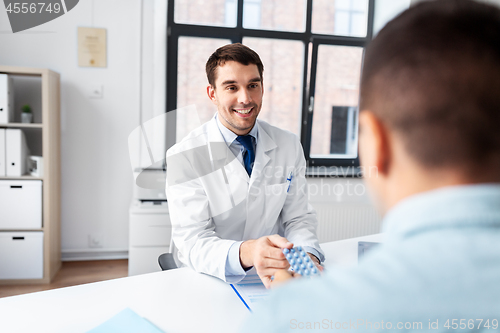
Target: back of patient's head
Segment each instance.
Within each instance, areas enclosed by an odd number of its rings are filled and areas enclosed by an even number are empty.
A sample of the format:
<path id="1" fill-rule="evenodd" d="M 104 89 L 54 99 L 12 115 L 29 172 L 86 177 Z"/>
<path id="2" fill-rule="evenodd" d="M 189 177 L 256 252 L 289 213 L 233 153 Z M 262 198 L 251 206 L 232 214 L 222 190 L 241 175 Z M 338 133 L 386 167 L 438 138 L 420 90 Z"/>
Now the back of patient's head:
<path id="1" fill-rule="evenodd" d="M 372 111 L 385 127 L 403 140 L 406 153 L 415 161 L 428 168 L 458 168 L 467 174 L 495 171 L 500 175 L 500 10 L 487 5 L 465 0 L 440 0 L 421 3 L 403 13 L 384 27 L 366 50 L 361 86 L 360 109 Z"/>

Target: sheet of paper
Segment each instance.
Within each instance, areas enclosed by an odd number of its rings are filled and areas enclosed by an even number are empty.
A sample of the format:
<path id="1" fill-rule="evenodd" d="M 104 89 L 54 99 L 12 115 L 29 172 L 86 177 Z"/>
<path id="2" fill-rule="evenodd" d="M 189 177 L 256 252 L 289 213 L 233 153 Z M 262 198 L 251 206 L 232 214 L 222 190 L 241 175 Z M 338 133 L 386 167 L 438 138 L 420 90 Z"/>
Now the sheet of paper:
<path id="1" fill-rule="evenodd" d="M 268 297 L 269 291 L 265 287 L 260 278 L 255 274 L 247 275 L 243 280 L 236 284 L 231 284 L 236 293 L 249 310 L 252 310 L 254 305 L 258 302 Z"/>
<path id="2" fill-rule="evenodd" d="M 150 322 L 142 317 L 129 308 L 126 308 L 116 315 L 97 327 L 87 332 L 88 333 L 138 333 L 136 332 L 145 333 L 164 333 Z"/>
<path id="3" fill-rule="evenodd" d="M 107 67 L 107 44 L 106 29 L 98 28 L 94 28 L 78 27 L 78 63 L 80 67 Z"/>

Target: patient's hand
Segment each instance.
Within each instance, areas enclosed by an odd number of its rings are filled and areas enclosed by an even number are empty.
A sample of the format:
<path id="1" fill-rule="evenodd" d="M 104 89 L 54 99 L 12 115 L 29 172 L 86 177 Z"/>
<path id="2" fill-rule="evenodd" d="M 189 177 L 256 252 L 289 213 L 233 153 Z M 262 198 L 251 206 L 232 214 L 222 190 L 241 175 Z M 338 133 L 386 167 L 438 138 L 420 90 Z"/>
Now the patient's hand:
<path id="1" fill-rule="evenodd" d="M 321 266 L 319 259 L 317 257 L 310 253 L 308 253 L 309 256 L 314 263 L 316 267 L 319 271 L 319 272 L 323 272 L 323 266 Z"/>
<path id="2" fill-rule="evenodd" d="M 300 275 L 290 271 L 282 269 L 283 270 L 277 270 L 274 275 L 273 282 L 272 280 L 271 287 L 273 288 L 279 286 L 283 284 L 289 280 L 300 277 Z"/>

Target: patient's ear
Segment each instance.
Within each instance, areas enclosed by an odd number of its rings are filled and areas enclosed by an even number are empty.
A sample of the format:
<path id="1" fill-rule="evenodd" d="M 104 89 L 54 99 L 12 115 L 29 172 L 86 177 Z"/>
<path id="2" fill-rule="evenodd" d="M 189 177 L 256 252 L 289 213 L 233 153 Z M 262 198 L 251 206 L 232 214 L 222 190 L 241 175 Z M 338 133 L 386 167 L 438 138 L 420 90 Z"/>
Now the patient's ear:
<path id="1" fill-rule="evenodd" d="M 360 112 L 359 119 L 360 132 L 359 143 L 360 161 L 365 173 L 365 177 L 376 174 L 379 176 L 386 176 L 388 175 L 391 163 L 391 152 L 388 132 L 386 127 L 375 115 L 372 111 L 366 110 Z"/>

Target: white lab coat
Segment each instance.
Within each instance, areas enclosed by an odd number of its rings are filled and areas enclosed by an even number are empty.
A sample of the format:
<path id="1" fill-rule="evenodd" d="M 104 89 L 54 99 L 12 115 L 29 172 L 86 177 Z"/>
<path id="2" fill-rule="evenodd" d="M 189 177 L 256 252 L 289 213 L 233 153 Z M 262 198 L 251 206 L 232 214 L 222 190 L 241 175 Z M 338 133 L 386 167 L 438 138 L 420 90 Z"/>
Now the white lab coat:
<path id="1" fill-rule="evenodd" d="M 177 260 L 197 271 L 226 280 L 225 274 L 226 261 L 229 249 L 235 241 L 243 241 L 277 233 L 285 237 L 296 246 L 310 246 L 322 253 L 316 235 L 317 221 L 315 212 L 308 202 L 305 174 L 305 160 L 302 147 L 297 137 L 293 134 L 270 125 L 263 121 L 257 120 L 258 136 L 255 161 L 251 177 L 249 177 L 244 167 L 228 148 L 217 125 L 216 117 L 190 133 L 187 137 L 167 151 L 167 182 L 166 191 L 172 224 L 172 238 L 177 250 Z M 286 181 L 292 171 L 292 182 Z"/>

